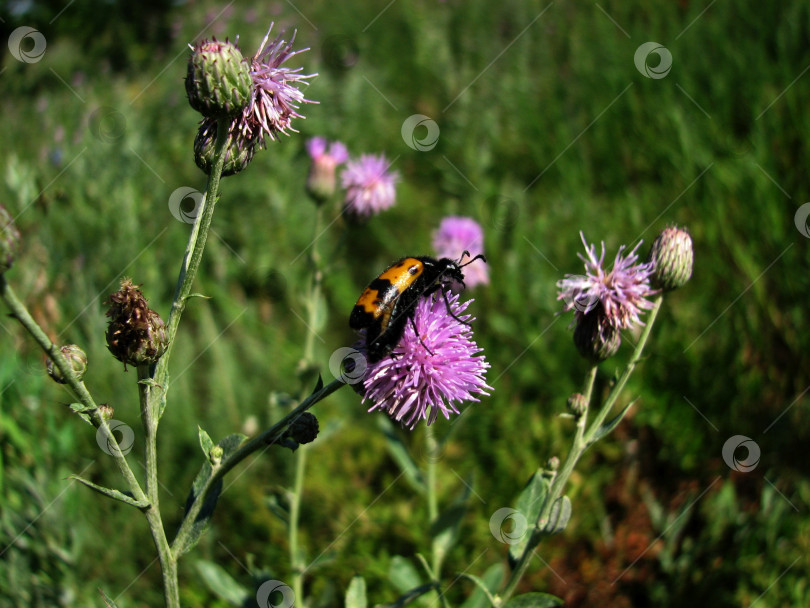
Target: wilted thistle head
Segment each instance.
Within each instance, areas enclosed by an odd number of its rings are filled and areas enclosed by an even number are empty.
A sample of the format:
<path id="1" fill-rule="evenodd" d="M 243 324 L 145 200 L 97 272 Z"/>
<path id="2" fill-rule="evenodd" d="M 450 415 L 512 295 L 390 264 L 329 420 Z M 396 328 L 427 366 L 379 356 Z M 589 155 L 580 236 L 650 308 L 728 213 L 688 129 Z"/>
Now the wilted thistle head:
<path id="1" fill-rule="evenodd" d="M 368 411 L 383 410 L 393 419 L 412 430 L 419 420 L 426 420 L 428 425 L 433 424 L 440 412 L 448 420 L 451 413 L 460 413 L 456 405 L 466 401 L 478 401 L 474 394 L 487 394 L 492 388 L 485 383 L 486 370 L 490 367 L 473 338 L 472 328 L 468 324 L 474 319 L 464 312 L 472 300 L 460 303 L 458 294 L 440 293 L 419 299 L 414 312 L 414 322 L 419 335 L 415 333 L 412 325 L 408 323 L 400 343 L 391 353 L 374 363 L 369 363 L 362 385 L 357 387 L 363 395 L 363 403 L 367 400 L 373 402 Z M 362 352 L 365 348 L 365 341 L 355 346 Z"/>
<path id="2" fill-rule="evenodd" d="M 67 361 L 78 381 L 82 380 L 86 372 L 88 360 L 86 354 L 81 348 L 74 344 L 61 346 L 60 351 Z M 67 380 L 60 370 L 55 364 L 52 359 L 48 358 L 46 364 L 47 374 L 56 382 L 62 384 L 67 383 Z"/>
<path id="3" fill-rule="evenodd" d="M 345 145 L 338 141 L 329 143 L 325 138 L 317 137 L 307 140 L 306 148 L 312 162 L 307 182 L 307 190 L 316 202 L 320 203 L 324 202 L 334 194 L 336 183 L 336 168 L 348 160 L 348 153 Z"/>
<path id="4" fill-rule="evenodd" d="M 671 226 L 664 229 L 653 242 L 648 260 L 653 265 L 652 284 L 663 291 L 670 291 L 683 286 L 691 278 L 694 254 L 691 236 L 686 230 L 675 226 Z"/>
<path id="5" fill-rule="evenodd" d="M 620 330 L 611 325 L 600 304 L 594 309 L 586 313 L 577 320 L 574 332 L 574 343 L 581 355 L 593 363 L 599 363 L 616 354 L 621 344 Z"/>
<path id="6" fill-rule="evenodd" d="M 458 216 L 449 216 L 442 220 L 439 227 L 433 234 L 433 247 L 438 257 L 459 260 L 462 265 L 471 258 L 462 255 L 466 250 L 472 258 L 484 252 L 483 242 L 484 238 L 483 230 L 478 222 L 471 218 Z M 471 288 L 480 284 L 489 285 L 488 266 L 482 259 L 465 267 L 464 276 L 466 287 Z"/>
<path id="7" fill-rule="evenodd" d="M 383 154 L 378 155 L 363 155 L 358 159 L 349 160 L 341 175 L 342 186 L 346 189 L 345 209 L 351 215 L 362 218 L 366 218 L 389 208 L 395 204 L 395 185 L 399 178 L 398 173 L 394 171 L 389 171 L 390 163 Z"/>
<path id="8" fill-rule="evenodd" d="M 5 208 L 4 206 L 0 205 L 0 275 L 10 269 L 14 262 L 19 248 L 20 240 L 20 233 L 15 224 L 12 217 Z"/>
<path id="9" fill-rule="evenodd" d="M 192 53 L 189 60 L 185 84 L 190 105 L 206 117 L 224 119 L 242 113 L 250 101 L 252 83 L 250 69 L 237 45 L 227 41 L 221 42 L 215 39 L 203 40 L 191 47 Z"/>
<path id="10" fill-rule="evenodd" d="M 156 362 L 165 351 L 167 346 L 167 338 L 163 321 L 157 313 L 149 308 L 147 302 L 139 288 L 132 283 L 131 279 L 123 279 L 120 290 L 110 295 L 109 300 L 105 303 L 110 307 L 106 314 L 110 319 L 106 335 L 108 348 L 112 354 L 126 365 L 150 364 Z"/>

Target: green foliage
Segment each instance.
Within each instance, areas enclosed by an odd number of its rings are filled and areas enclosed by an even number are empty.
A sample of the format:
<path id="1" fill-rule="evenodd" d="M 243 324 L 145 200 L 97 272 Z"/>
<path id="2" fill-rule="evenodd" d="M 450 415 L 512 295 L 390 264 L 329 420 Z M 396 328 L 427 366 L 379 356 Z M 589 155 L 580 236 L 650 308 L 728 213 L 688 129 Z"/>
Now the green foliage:
<path id="1" fill-rule="evenodd" d="M 445 214 L 471 215 L 484 225 L 492 285 L 473 291 L 476 337 L 491 364 L 492 397 L 468 406 L 444 444 L 438 467 L 441 506 L 449 508 L 463 478 L 476 481 L 447 549 L 445 573 L 475 572 L 495 594 L 508 547 L 494 540 L 487 523 L 495 510 L 515 503 L 521 484 L 549 457 L 565 450 L 574 425 L 557 417 L 585 371 L 556 303 L 556 280 L 581 271 L 579 229 L 613 254 L 621 243 L 652 239 L 667 222 L 689 226 L 696 248 L 694 279 L 667 298 L 644 360 L 616 411 L 637 396 L 630 418 L 582 459 L 569 491 L 574 515 L 565 532 L 550 539 L 543 557 L 573 587 L 611 583 L 649 543 L 654 546 L 613 589 L 615 605 L 682 606 L 699 594 L 715 606 L 807 606 L 809 464 L 801 455 L 808 440 L 807 240 L 794 228 L 793 215 L 808 193 L 808 120 L 810 8 L 804 3 L 590 3 L 442 2 L 332 3 L 278 4 L 277 27 L 299 28 L 298 41 L 312 50 L 295 58 L 313 78 L 299 134 L 274 143 L 242 174 L 226 179 L 196 291 L 180 329 L 171 370 L 172 385 L 160 435 L 161 502 L 169 534 L 178 528 L 207 443 L 196 424 L 215 437 L 266 428 L 288 410 L 270 397 L 276 390 L 298 395 L 308 386 L 298 367 L 308 330 L 304 318 L 313 207 L 305 197 L 305 138 L 318 134 L 345 141 L 352 153 L 385 152 L 402 175 L 396 207 L 363 225 L 348 224 L 336 204 L 325 210 L 327 230 L 315 243 L 327 266 L 314 359 L 325 365 L 334 349 L 353 342 L 346 318 L 361 288 L 393 258 L 430 251 L 431 234 Z M 41 324 L 60 343 L 77 343 L 88 355 L 87 385 L 133 429 L 139 428 L 134 371 L 124 373 L 104 345 L 104 301 L 125 275 L 142 285 L 152 307 L 166 317 L 189 227 L 171 216 L 168 200 L 177 187 L 204 188 L 191 151 L 198 118 L 184 99 L 185 47 L 223 7 L 213 3 L 155 6 L 139 13 L 121 5 L 72 5 L 50 26 L 63 4 L 47 2 L 3 20 L 3 41 L 17 25 L 39 26 L 49 41 L 43 61 L 24 65 L 4 55 L 0 200 L 16 217 L 24 240 L 9 278 Z M 9 318 L 0 324 L 0 553 L 0 595 L 23 607 L 99 604 L 98 586 L 120 606 L 161 604 L 153 543 L 130 507 L 106 500 L 64 479 L 78 473 L 100 486 L 119 487 L 112 458 L 99 451 L 93 431 L 69 411 L 70 394 L 46 378 L 39 353 Z M 423 585 L 425 604 L 437 599 L 411 556 L 431 547 L 433 531 L 423 508 L 419 433 L 382 432 L 353 392 L 344 389 L 315 409 L 323 429 L 335 424 L 333 436 L 311 445 L 301 516 L 301 543 L 318 562 L 307 582 L 313 607 L 337 603 L 360 573 L 372 606 Z M 257 455 L 227 481 L 208 532 L 194 553 L 248 590 L 254 583 L 235 561 L 246 555 L 288 577 L 287 529 L 267 505 L 283 514 L 284 492 L 292 483 L 288 453 Z M 267 11 L 232 7 L 204 35 L 235 36 L 250 55 L 265 32 Z M 733 475 L 719 456 L 726 437 L 739 433 L 754 437 L 764 457 L 755 472 Z M 185 605 L 226 605 L 211 572 L 181 563 Z M 670 75 L 658 81 L 641 76 L 632 60 L 639 43 L 659 40 L 675 58 Z M 437 148 L 415 152 L 401 140 L 401 122 L 415 112 L 430 116 L 442 128 Z M 469 581 L 446 590 L 452 605 L 485 606 L 483 593 Z M 536 568 L 519 592 L 560 585 L 551 570 Z M 636 336 L 627 335 L 617 361 L 606 363 L 598 381 L 605 390 Z M 143 439 L 137 430 L 132 469 L 141 474 Z M 681 494 L 697 499 L 718 475 L 722 479 L 690 509 Z M 643 544 L 638 548 L 621 533 L 633 524 Z M 335 61 L 335 44 L 357 59 Z"/>

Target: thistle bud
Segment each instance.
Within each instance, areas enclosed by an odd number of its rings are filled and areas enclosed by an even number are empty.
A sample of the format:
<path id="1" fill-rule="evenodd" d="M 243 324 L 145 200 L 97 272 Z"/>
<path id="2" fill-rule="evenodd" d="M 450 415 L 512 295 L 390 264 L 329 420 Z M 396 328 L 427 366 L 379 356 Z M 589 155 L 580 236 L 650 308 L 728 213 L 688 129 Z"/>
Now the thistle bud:
<path id="1" fill-rule="evenodd" d="M 329 144 L 325 138 L 316 137 L 307 141 L 306 147 L 312 162 L 306 186 L 309 193 L 315 202 L 320 204 L 326 201 L 334 194 L 336 187 L 336 168 L 347 161 L 348 153 L 344 144 L 336 141 Z"/>
<path id="2" fill-rule="evenodd" d="M 212 466 L 218 466 L 221 464 L 222 458 L 224 454 L 224 450 L 222 446 L 215 445 L 210 448 L 209 455 L 209 461 Z"/>
<path id="3" fill-rule="evenodd" d="M 231 117 L 242 112 L 247 106 L 250 100 L 252 81 L 249 64 L 245 60 L 237 46 L 227 41 L 222 42 L 214 40 L 203 40 L 193 47 L 189 61 L 185 85 L 190 105 L 206 117 L 217 118 Z"/>
<path id="4" fill-rule="evenodd" d="M 0 275 L 10 269 L 14 262 L 19 248 L 20 234 L 14 222 L 12 217 L 4 207 L 0 204 Z"/>
<path id="5" fill-rule="evenodd" d="M 581 355 L 593 363 L 599 363 L 614 355 L 619 349 L 621 342 L 620 332 L 610 324 L 604 314 L 600 305 L 580 318 L 574 330 L 574 342 Z"/>
<path id="6" fill-rule="evenodd" d="M 248 140 L 237 129 L 231 129 L 229 133 L 224 164 L 222 172 L 223 177 L 238 173 L 247 167 L 252 160 L 255 153 L 255 144 Z M 206 117 L 201 123 L 194 141 L 194 149 L 195 163 L 205 173 L 209 176 L 214 164 L 217 132 L 217 121 Z"/>
<path id="7" fill-rule="evenodd" d="M 60 353 L 64 356 L 71 367 L 77 379 L 81 381 L 85 374 L 88 360 L 86 355 L 82 349 L 76 345 L 71 344 L 60 347 Z M 47 373 L 52 379 L 58 383 L 63 384 L 67 383 L 67 380 L 58 367 L 54 364 L 53 360 L 49 358 L 46 364 Z"/>
<path id="8" fill-rule="evenodd" d="M 558 457 L 555 456 L 548 459 L 546 466 L 546 469 L 553 472 L 559 470 L 560 461 Z"/>
<path id="9" fill-rule="evenodd" d="M 652 286 L 667 292 L 683 286 L 690 279 L 693 268 L 693 249 L 692 240 L 687 230 L 672 226 L 664 229 L 653 242 L 648 260 L 654 264 L 654 272 L 651 278 Z"/>
<path id="10" fill-rule="evenodd" d="M 125 364 L 138 365 L 155 363 L 167 348 L 167 338 L 163 321 L 157 313 L 149 308 L 147 302 L 139 288 L 129 279 L 124 279 L 118 292 L 113 293 L 106 304 L 110 307 L 106 314 L 110 319 L 106 335 L 108 348 L 113 355 Z"/>
<path id="11" fill-rule="evenodd" d="M 579 418 L 586 412 L 588 404 L 586 398 L 580 393 L 575 393 L 569 397 L 567 404 L 571 412 L 575 417 Z"/>
<path id="12" fill-rule="evenodd" d="M 114 408 L 108 404 L 99 404 L 98 409 L 100 417 L 104 420 L 110 421 L 109 420 L 113 419 L 114 413 Z"/>
<path id="13" fill-rule="evenodd" d="M 304 412 L 289 425 L 288 435 L 299 444 L 304 444 L 312 442 L 317 437 L 319 430 L 319 425 L 316 417 L 311 412 Z"/>

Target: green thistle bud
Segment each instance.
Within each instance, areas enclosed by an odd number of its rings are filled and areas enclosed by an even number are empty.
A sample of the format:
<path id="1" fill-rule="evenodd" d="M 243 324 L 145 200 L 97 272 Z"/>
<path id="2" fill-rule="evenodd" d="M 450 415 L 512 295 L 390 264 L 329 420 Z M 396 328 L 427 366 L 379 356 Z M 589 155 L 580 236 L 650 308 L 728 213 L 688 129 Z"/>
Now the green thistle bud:
<path id="1" fill-rule="evenodd" d="M 203 40 L 193 47 L 189 61 L 185 85 L 190 105 L 206 117 L 214 118 L 231 117 L 241 113 L 248 105 L 251 95 L 252 81 L 249 64 L 245 61 L 237 46 L 227 41 L 222 42 L 214 40 Z"/>
<path id="2" fill-rule="evenodd" d="M 316 417 L 311 412 L 304 412 L 289 425 L 288 435 L 299 444 L 304 444 L 312 442 L 317 437 L 319 430 L 319 425 Z"/>
<path id="3" fill-rule="evenodd" d="M 664 229 L 653 242 L 648 260 L 654 264 L 655 270 L 651 278 L 652 285 L 656 288 L 665 291 L 670 291 L 683 286 L 690 278 L 692 273 L 694 256 L 692 240 L 688 232 L 675 226 L 671 226 Z"/>
<path id="4" fill-rule="evenodd" d="M 139 288 L 129 279 L 124 279 L 118 292 L 113 293 L 106 304 L 110 307 L 106 314 L 110 317 L 106 337 L 109 351 L 124 364 L 138 365 L 155 363 L 167 348 L 167 338 L 163 321 L 157 313 L 149 308 L 147 302 Z"/>
<path id="5" fill-rule="evenodd" d="M 60 348 L 61 354 L 66 358 L 78 381 L 82 380 L 86 372 L 88 359 L 86 355 L 82 349 L 76 345 L 70 344 Z M 46 363 L 47 373 L 52 379 L 58 383 L 63 384 L 67 383 L 67 380 L 58 367 L 54 364 L 53 360 L 49 358 Z"/>
<path id="6" fill-rule="evenodd" d="M 569 397 L 567 404 L 573 415 L 578 418 L 582 416 L 587 411 L 587 402 L 584 396 L 578 392 Z"/>
<path id="7" fill-rule="evenodd" d="M 10 269 L 14 262 L 19 248 L 20 234 L 14 222 L 12 217 L 4 207 L 0 204 L 0 275 Z"/>
<path id="8" fill-rule="evenodd" d="M 235 129 L 230 129 L 226 155 L 222 173 L 223 177 L 235 174 L 245 169 L 252 160 L 255 153 L 255 143 L 251 143 Z M 215 120 L 206 118 L 201 122 L 194 143 L 194 155 L 197 166 L 209 176 L 214 163 L 214 156 L 216 144 L 217 124 Z"/>
<path id="9" fill-rule="evenodd" d="M 99 414 L 101 418 L 108 421 L 112 419 L 114 415 L 114 411 L 113 407 L 108 404 L 99 404 L 98 408 Z"/>
<path id="10" fill-rule="evenodd" d="M 574 342 L 581 355 L 593 363 L 599 363 L 614 355 L 619 349 L 621 342 L 620 332 L 608 322 L 600 306 L 598 306 L 579 319 L 574 331 Z"/>
<path id="11" fill-rule="evenodd" d="M 550 458 L 547 462 L 546 467 L 547 470 L 553 472 L 557 471 L 559 469 L 560 461 L 558 457 L 555 456 Z"/>
<path id="12" fill-rule="evenodd" d="M 210 448 L 209 455 L 209 460 L 212 466 L 218 466 L 221 462 L 222 458 L 224 454 L 224 450 L 220 445 L 215 445 Z"/>

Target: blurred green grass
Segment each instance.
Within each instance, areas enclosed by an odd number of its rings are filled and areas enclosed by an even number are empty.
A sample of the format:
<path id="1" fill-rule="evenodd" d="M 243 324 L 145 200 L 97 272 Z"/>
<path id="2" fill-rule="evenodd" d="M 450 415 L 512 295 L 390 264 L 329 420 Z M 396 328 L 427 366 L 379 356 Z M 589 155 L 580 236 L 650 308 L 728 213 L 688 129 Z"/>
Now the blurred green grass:
<path id="1" fill-rule="evenodd" d="M 579 231 L 614 252 L 620 244 L 652 239 L 668 222 L 689 226 L 696 246 L 694 280 L 667 299 L 647 357 L 625 395 L 641 397 L 634 417 L 582 461 L 569 491 L 574 503 L 573 525 L 542 554 L 569 582 L 538 566 L 525 581 L 526 590 L 553 587 L 574 605 L 680 606 L 686 601 L 725 606 L 756 604 L 763 606 L 807 605 L 809 461 L 802 456 L 808 436 L 807 241 L 794 227 L 794 212 L 808 197 L 807 165 L 810 9 L 805 3 L 547 3 L 465 1 L 325 4 L 229 7 L 204 33 L 235 37 L 248 54 L 256 48 L 270 19 L 279 30 L 298 28 L 298 43 L 312 49 L 296 58 L 313 79 L 300 132 L 259 154 L 245 173 L 226 180 L 197 291 L 212 297 L 190 304 L 172 362 L 173 388 L 161 435 L 163 503 L 170 532 L 179 523 L 187 489 L 198 468 L 197 423 L 216 438 L 278 417 L 269 396 L 276 391 L 297 395 L 307 388 L 296 373 L 307 328 L 299 319 L 309 268 L 300 253 L 310 245 L 313 209 L 303 190 L 307 169 L 304 140 L 316 134 L 343 140 L 354 154 L 385 152 L 402 175 L 397 207 L 359 227 L 338 219 L 316 244 L 329 265 L 325 282 L 328 316 L 315 343 L 325 376 L 329 354 L 354 339 L 345 321 L 359 291 L 387 262 L 402 255 L 429 252 L 431 233 L 446 214 L 471 215 L 484 225 L 492 286 L 475 291 L 476 335 L 491 362 L 492 396 L 473 406 L 457 425 L 438 424 L 438 434 L 451 434 L 440 474 L 448 503 L 472 474 L 477 495 L 447 570 L 480 572 L 506 554 L 488 532 L 489 515 L 511 502 L 535 467 L 565 450 L 572 426 L 557 416 L 585 372 L 555 298 L 555 282 L 564 274 L 581 272 Z M 185 47 L 223 7 L 206 3 L 151 10 L 127 19 L 101 18 L 93 4 L 69 9 L 51 25 L 58 8 L 46 4 L 4 17 L 4 37 L 17 25 L 39 26 L 49 42 L 44 60 L 24 65 L 5 53 L 1 198 L 24 232 L 24 253 L 8 277 L 55 339 L 81 344 L 90 357 L 89 387 L 137 430 L 135 379 L 105 352 L 103 302 L 123 275 L 142 283 L 152 306 L 166 317 L 189 228 L 170 215 L 167 199 L 177 187 L 205 185 L 190 153 L 197 117 L 184 99 Z M 40 355 L 11 319 L 3 319 L 0 362 L 4 548 L 51 500 L 53 505 L 14 542 L 0 590 L 13 606 L 99 602 L 96 586 L 125 605 L 159 605 L 158 574 L 147 529 L 134 515 L 63 481 L 71 471 L 114 486 L 117 481 L 87 428 L 60 406 L 71 397 L 45 378 Z M 428 550 L 425 505 L 398 476 L 375 420 L 347 389 L 315 409 L 322 426 L 336 429 L 311 449 L 302 524 L 307 557 L 329 557 L 309 578 L 312 598 L 341 596 L 353 574 L 363 573 L 375 602 L 395 597 L 386 575 L 391 556 Z M 288 574 L 285 530 L 267 508 L 267 499 L 289 482 L 289 454 L 269 453 L 254 459 L 223 496 L 212 529 L 181 569 L 186 604 L 217 605 L 192 566 L 195 558 L 211 559 L 248 585 L 243 557 L 281 579 Z M 721 477 L 681 521 L 688 522 L 678 539 L 666 533 L 619 584 L 605 589 L 669 524 L 652 521 L 650 497 L 675 514 Z M 720 456 L 723 442 L 734 433 L 755 438 L 763 453 L 755 472 L 732 475 Z M 636 47 L 649 40 L 661 42 L 673 55 L 673 70 L 663 79 L 645 79 L 632 63 Z M 434 118 L 442 131 L 436 149 L 418 153 L 404 144 L 399 127 L 415 112 Z M 616 362 L 604 365 L 603 386 L 627 355 L 627 344 Z M 460 583 L 449 592 L 456 601 L 471 591 Z M 422 436 L 406 437 L 418 454 Z"/>

